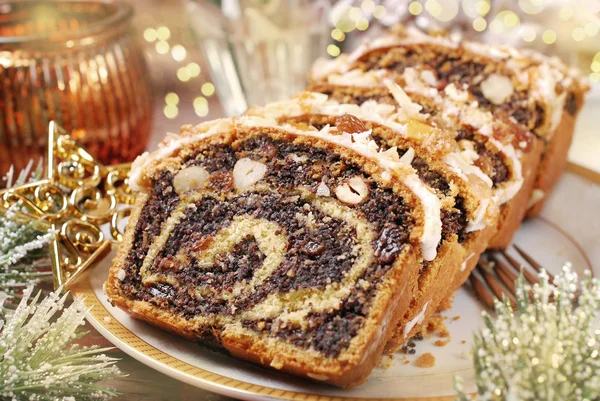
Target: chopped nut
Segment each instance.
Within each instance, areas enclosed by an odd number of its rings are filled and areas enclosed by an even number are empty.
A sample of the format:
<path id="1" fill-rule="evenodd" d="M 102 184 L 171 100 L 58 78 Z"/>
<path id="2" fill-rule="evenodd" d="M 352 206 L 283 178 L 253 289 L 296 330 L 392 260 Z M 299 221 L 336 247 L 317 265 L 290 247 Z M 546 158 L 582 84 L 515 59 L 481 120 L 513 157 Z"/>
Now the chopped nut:
<path id="1" fill-rule="evenodd" d="M 267 168 L 263 163 L 246 158 L 242 158 L 236 162 L 233 171 L 234 185 L 237 189 L 242 191 L 245 190 L 259 181 L 264 178 Z"/>
<path id="2" fill-rule="evenodd" d="M 400 159 L 396 145 L 384 151 L 380 151 L 380 155 L 389 160 L 394 162 L 398 162 L 401 160 Z"/>
<path id="3" fill-rule="evenodd" d="M 322 182 L 317 186 L 316 193 L 318 196 L 322 196 L 329 197 L 331 194 L 329 189 L 327 185 L 323 182 Z"/>
<path id="4" fill-rule="evenodd" d="M 208 171 L 204 167 L 196 166 L 192 166 L 184 169 L 178 172 L 175 176 L 173 180 L 173 185 L 176 193 L 181 194 L 191 190 L 195 190 L 201 188 L 205 183 L 209 176 Z"/>
<path id="5" fill-rule="evenodd" d="M 295 162 L 302 163 L 308 160 L 308 157 L 305 155 L 300 156 L 294 153 L 291 153 L 289 156 L 291 160 Z"/>
<path id="6" fill-rule="evenodd" d="M 335 189 L 335 193 L 338 199 L 344 203 L 353 205 L 362 203 L 366 199 L 368 195 L 369 191 L 367 186 L 361 177 L 356 176 L 351 178 L 348 182 L 338 186 Z"/>
<path id="7" fill-rule="evenodd" d="M 273 359 L 270 364 L 270 366 L 278 370 L 280 370 L 284 365 L 282 360 L 279 355 L 276 355 Z"/>
<path id="8" fill-rule="evenodd" d="M 320 374 L 308 373 L 307 372 L 307 376 L 315 380 L 322 381 L 328 380 L 329 378 L 328 376 Z"/>
<path id="9" fill-rule="evenodd" d="M 423 70 L 420 75 L 421 75 L 421 79 L 428 84 L 433 87 L 436 87 L 438 83 L 437 78 L 432 70 Z"/>
<path id="10" fill-rule="evenodd" d="M 399 160 L 402 163 L 409 165 L 411 164 L 414 158 L 415 154 L 414 148 L 410 147 Z"/>
<path id="11" fill-rule="evenodd" d="M 452 100 L 456 101 L 457 102 L 463 103 L 468 101 L 469 97 L 467 92 L 462 90 L 459 90 L 454 83 L 447 85 L 444 90 L 445 94 Z"/>
<path id="12" fill-rule="evenodd" d="M 436 128 L 428 124 L 419 121 L 413 120 L 409 120 L 406 126 L 406 136 L 412 139 L 416 140 L 420 143 L 427 139 L 435 133 L 438 132 Z"/>
<path id="13" fill-rule="evenodd" d="M 486 80 L 481 83 L 480 87 L 483 95 L 488 100 L 493 104 L 498 105 L 502 104 L 512 96 L 514 89 L 511 79 L 505 76 L 498 74 L 491 74 Z"/>
<path id="14" fill-rule="evenodd" d="M 406 116 L 408 120 L 425 120 L 426 115 L 420 113 L 423 108 L 423 106 L 412 101 L 408 95 L 404 91 L 400 86 L 393 82 L 389 81 L 386 84 L 394 99 L 400 107 L 399 111 Z"/>

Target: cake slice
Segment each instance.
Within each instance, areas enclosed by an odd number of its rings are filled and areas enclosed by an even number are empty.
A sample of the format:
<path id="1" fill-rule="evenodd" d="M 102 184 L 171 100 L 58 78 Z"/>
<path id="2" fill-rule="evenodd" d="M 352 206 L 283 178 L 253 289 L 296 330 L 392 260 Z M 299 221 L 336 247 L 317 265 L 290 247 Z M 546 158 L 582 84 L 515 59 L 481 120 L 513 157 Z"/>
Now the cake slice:
<path id="1" fill-rule="evenodd" d="M 581 106 L 586 87 L 578 77 L 577 72 L 569 69 L 556 59 L 545 57 L 532 51 L 518 51 L 511 48 L 467 42 L 456 43 L 445 37 L 427 35 L 414 28 L 405 29 L 400 27 L 347 55 L 343 55 L 334 60 L 315 64 L 312 75 L 312 89 L 335 93 L 341 87 L 353 87 L 355 94 L 347 92 L 343 95 L 353 97 L 359 102 L 369 99 L 389 102 L 389 98 L 382 90 L 387 79 L 396 82 L 411 96 L 420 95 L 434 100 L 434 106 L 448 98 L 456 103 L 464 103 L 508 124 L 513 123 L 519 126 L 521 131 L 530 132 L 536 136 L 536 140 L 523 142 L 529 149 L 524 149 L 517 143 L 514 149 L 518 152 L 527 151 L 528 155 L 524 170 L 537 168 L 537 173 L 532 176 L 524 175 L 526 180 L 518 198 L 504 210 L 506 224 L 490 244 L 493 248 L 503 248 L 507 246 L 529 206 L 534 205 L 532 213 L 539 211 L 545 197 L 554 185 L 565 164 L 568 147 L 572 134 L 574 117 Z M 535 154 L 544 152 L 541 162 L 535 160 Z M 493 137 L 502 140 L 502 132 L 493 132 Z"/>
<path id="2" fill-rule="evenodd" d="M 125 238 L 104 287 L 111 302 L 134 316 L 185 337 L 225 349 L 237 358 L 313 380 L 345 387 L 362 383 L 380 359 L 389 336 L 410 306 L 419 273 L 428 262 L 435 260 L 442 241 L 441 200 L 419 179 L 415 169 L 392 152 L 382 152 L 368 134 L 328 125 L 320 129 L 277 122 L 271 118 L 248 116 L 184 127 L 179 135 L 170 135 L 155 152 L 143 155 L 134 162 L 130 184 L 141 193 L 128 223 Z"/>
<path id="3" fill-rule="evenodd" d="M 474 163 L 473 151 L 477 143 L 467 138 L 459 139 L 455 128 L 440 127 L 433 115 L 420 113 L 421 105 L 409 101 L 398 107 L 370 100 L 359 105 L 339 102 L 320 93 L 306 92 L 293 98 L 261 107 L 253 107 L 248 110 L 248 115 L 272 118 L 281 123 L 293 124 L 301 128 L 333 126 L 369 132 L 374 141 L 385 151 L 398 153 L 398 158 L 413 166 L 422 182 L 441 200 L 442 240 L 435 259 L 425 264 L 419 276 L 418 284 L 410 308 L 398 323 L 388 343 L 387 351 L 394 351 L 421 330 L 457 281 L 463 282 L 496 231 L 499 204 L 519 191 L 522 182 L 520 163 L 502 159 L 501 163 L 506 163 L 500 185 L 495 185 L 492 178 L 496 172 L 492 169 L 483 170 Z M 506 157 L 491 142 L 485 155 L 491 159 Z M 404 96 L 401 89 L 392 87 L 398 97 Z"/>

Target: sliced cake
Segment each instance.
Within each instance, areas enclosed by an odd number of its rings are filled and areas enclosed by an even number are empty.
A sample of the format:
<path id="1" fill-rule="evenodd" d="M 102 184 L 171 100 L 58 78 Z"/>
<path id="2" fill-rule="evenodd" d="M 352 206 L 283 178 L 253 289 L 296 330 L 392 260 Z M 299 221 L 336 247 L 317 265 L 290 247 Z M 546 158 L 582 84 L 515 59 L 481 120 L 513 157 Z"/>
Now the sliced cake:
<path id="1" fill-rule="evenodd" d="M 523 132 L 531 131 L 538 139 L 525 141 L 523 146 L 527 146 L 528 160 L 524 168 L 534 168 L 536 153 L 545 152 L 535 177 L 523 175 L 534 183 L 525 182 L 521 194 L 505 212 L 507 225 L 491 243 L 491 247 L 506 247 L 529 205 L 533 207 L 531 214 L 539 211 L 546 194 L 550 192 L 565 164 L 567 150 L 572 135 L 574 118 L 583 103 L 583 94 L 586 88 L 575 71 L 569 69 L 556 59 L 545 57 L 534 52 L 468 42 L 456 43 L 445 37 L 427 35 L 414 28 L 398 28 L 387 34 L 361 47 L 351 54 L 343 55 L 332 61 L 317 63 L 313 68 L 311 89 L 328 92 L 346 102 L 353 96 L 356 102 L 372 99 L 391 101 L 384 91 L 387 79 L 397 83 L 411 96 L 422 96 L 433 100 L 433 106 L 449 98 L 454 103 L 462 103 L 481 111 L 491 113 L 493 119 L 518 125 Z M 502 141 L 502 132 L 494 132 L 493 137 Z M 525 151 L 520 144 L 514 144 L 517 152 Z M 520 198 L 528 198 L 525 203 Z"/>
<path id="2" fill-rule="evenodd" d="M 141 193 L 127 228 L 125 239 L 106 282 L 106 292 L 111 302 L 135 316 L 185 337 L 223 348 L 236 357 L 299 376 L 344 387 L 362 383 L 380 359 L 389 336 L 410 306 L 419 274 L 426 263 L 435 260 L 442 240 L 441 201 L 419 178 L 415 169 L 393 152 L 381 152 L 368 133 L 347 133 L 351 129 L 327 126 L 320 129 L 280 123 L 270 118 L 250 116 L 184 127 L 180 135 L 168 137 L 157 151 L 138 157 L 132 168 L 131 186 Z"/>
<path id="3" fill-rule="evenodd" d="M 343 127 L 345 131 L 369 132 L 374 141 L 386 152 L 398 152 L 398 158 L 414 167 L 422 182 L 440 199 L 442 210 L 442 241 L 435 259 L 424 264 L 410 309 L 398 323 L 396 330 L 388 345 L 389 350 L 396 350 L 409 338 L 419 332 L 443 299 L 449 295 L 449 289 L 456 286 L 455 282 L 462 284 L 486 247 L 491 236 L 495 234 L 498 218 L 498 206 L 518 192 L 523 180 L 520 171 L 520 162 L 506 158 L 493 143 L 485 143 L 492 150 L 485 150 L 484 157 L 492 159 L 505 157 L 501 162 L 506 167 L 500 185 L 494 185 L 495 169 L 482 169 L 475 163 L 477 158 L 473 156 L 477 143 L 467 138 L 460 138 L 455 128 L 440 128 L 435 117 L 420 112 L 421 106 L 405 99 L 401 88 L 392 88 L 402 105 L 397 107 L 389 104 L 368 100 L 359 105 L 339 102 L 320 93 L 306 92 L 288 100 L 270 104 L 265 107 L 253 107 L 246 113 L 250 115 L 272 118 L 281 123 L 293 124 L 301 128 L 311 127 L 318 129 L 327 126 Z"/>

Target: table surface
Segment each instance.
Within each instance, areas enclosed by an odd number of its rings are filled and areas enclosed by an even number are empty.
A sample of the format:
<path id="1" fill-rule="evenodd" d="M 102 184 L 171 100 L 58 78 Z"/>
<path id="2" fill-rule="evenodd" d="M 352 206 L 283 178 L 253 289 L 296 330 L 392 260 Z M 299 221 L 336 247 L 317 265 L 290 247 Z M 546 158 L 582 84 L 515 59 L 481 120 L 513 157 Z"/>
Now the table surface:
<path id="1" fill-rule="evenodd" d="M 111 354 L 121 359 L 119 366 L 128 377 L 108 383 L 122 393 L 118 400 L 150 400 L 154 401 L 165 400 L 174 401 L 201 400 L 214 401 L 231 400 L 231 398 L 213 394 L 178 381 L 147 367 L 116 348 Z M 600 172 L 600 135 L 597 128 L 600 124 L 600 86 L 597 85 L 590 94 L 578 120 L 574 141 L 569 154 L 570 161 Z M 154 148 L 166 132 L 176 132 L 181 122 L 188 118 L 188 122 L 195 123 L 201 120 L 193 114 L 193 110 L 180 110 L 178 121 L 166 119 L 161 110 L 156 110 L 153 133 L 148 149 Z M 90 327 L 90 333 L 85 339 L 91 344 L 111 345 L 100 334 Z M 211 113 L 208 117 L 213 118 L 218 116 L 220 110 L 215 99 L 211 104 Z"/>

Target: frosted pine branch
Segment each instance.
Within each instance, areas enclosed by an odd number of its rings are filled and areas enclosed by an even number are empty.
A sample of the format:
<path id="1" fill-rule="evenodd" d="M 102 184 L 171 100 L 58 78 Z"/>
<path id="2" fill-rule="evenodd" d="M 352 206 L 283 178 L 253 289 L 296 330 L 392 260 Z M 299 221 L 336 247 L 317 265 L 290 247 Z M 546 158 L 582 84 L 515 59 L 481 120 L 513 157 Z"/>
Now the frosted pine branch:
<path id="1" fill-rule="evenodd" d="M 485 328 L 476 335 L 473 353 L 478 400 L 509 401 L 516 400 L 579 401 L 600 399 L 600 288 L 596 279 L 587 271 L 580 282 L 568 263 L 552 284 L 545 270 L 539 276 L 540 285 L 529 286 L 521 275 L 517 282 L 517 312 L 513 312 L 508 301 L 496 301 L 496 319 L 484 313 Z M 464 392 L 462 380 L 457 377 L 456 386 L 461 401 L 472 399 Z"/>
<path id="2" fill-rule="evenodd" d="M 16 291 L 40 280 L 51 276 L 47 265 L 43 266 L 35 262 L 46 256 L 45 248 L 54 236 L 53 232 L 40 232 L 33 228 L 33 224 L 19 224 L 11 219 L 18 208 L 18 204 L 0 217 L 0 301 L 4 300 L 8 296 L 14 296 Z M 26 168 L 21 171 L 15 180 L 14 168 L 12 166 L 4 179 L 8 188 L 37 180 L 41 177 L 43 169 L 42 160 L 32 172 L 33 161 L 30 161 Z M 4 303 L 0 302 L 0 307 Z"/>
<path id="3" fill-rule="evenodd" d="M 116 394 L 113 390 L 107 389 L 95 383 L 123 375 L 115 365 L 116 360 L 102 353 L 110 349 L 91 348 L 81 348 L 75 345 L 69 345 L 73 339 L 78 337 L 77 330 L 84 322 L 85 309 L 82 303 L 77 300 L 65 309 L 65 304 L 68 294 L 60 296 L 59 292 L 51 293 L 40 302 L 40 292 L 32 298 L 32 287 L 25 290 L 19 306 L 7 315 L 6 321 L 0 320 L 0 389 L 0 399 L 17 400 L 105 400 Z"/>

